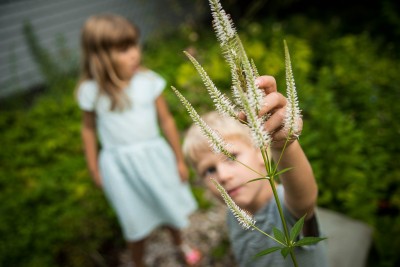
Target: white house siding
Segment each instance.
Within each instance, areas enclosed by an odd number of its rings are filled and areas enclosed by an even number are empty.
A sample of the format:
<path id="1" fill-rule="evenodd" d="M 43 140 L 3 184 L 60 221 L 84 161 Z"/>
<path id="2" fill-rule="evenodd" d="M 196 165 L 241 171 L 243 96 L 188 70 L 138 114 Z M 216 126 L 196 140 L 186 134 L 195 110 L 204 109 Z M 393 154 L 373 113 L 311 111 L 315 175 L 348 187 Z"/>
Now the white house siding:
<path id="1" fill-rule="evenodd" d="M 43 79 L 37 66 L 30 54 L 23 33 L 23 27 L 26 20 L 30 22 L 41 45 L 47 49 L 51 54 L 55 55 L 60 46 L 57 42 L 61 36 L 66 41 L 63 45 L 72 53 L 70 60 L 74 65 L 79 59 L 79 38 L 81 26 L 90 15 L 109 12 L 123 15 L 138 25 L 142 33 L 142 41 L 155 32 L 160 33 L 177 26 L 190 16 L 199 16 L 200 14 L 195 15 L 195 0 L 188 1 L 182 0 L 0 0 L 0 97 L 5 97 L 19 90 L 24 90 L 41 83 Z"/>

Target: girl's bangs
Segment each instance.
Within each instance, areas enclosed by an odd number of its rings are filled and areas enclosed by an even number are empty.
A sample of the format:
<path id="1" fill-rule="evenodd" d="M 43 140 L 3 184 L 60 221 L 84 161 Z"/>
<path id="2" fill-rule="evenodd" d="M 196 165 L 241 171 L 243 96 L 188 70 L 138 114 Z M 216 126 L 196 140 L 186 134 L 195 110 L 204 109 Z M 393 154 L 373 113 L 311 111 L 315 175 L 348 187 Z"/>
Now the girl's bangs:
<path id="1" fill-rule="evenodd" d="M 130 25 L 120 25 L 120 27 L 116 27 L 110 34 L 108 40 L 105 40 L 106 42 L 105 46 L 108 48 L 124 49 L 130 46 L 136 46 L 138 43 L 138 30 L 134 27 Z"/>

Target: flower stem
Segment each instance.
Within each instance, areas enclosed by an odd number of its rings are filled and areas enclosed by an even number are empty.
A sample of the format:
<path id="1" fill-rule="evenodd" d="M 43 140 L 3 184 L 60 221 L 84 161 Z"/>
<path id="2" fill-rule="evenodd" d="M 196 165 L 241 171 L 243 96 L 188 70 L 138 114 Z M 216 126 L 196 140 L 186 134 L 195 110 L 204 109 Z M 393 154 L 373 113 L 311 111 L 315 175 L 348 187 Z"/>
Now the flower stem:
<path id="1" fill-rule="evenodd" d="M 284 246 L 287 244 L 284 244 L 272 236 L 263 231 L 254 225 L 252 225 L 253 228 L 263 234 L 270 238 L 276 242 Z"/>
<path id="2" fill-rule="evenodd" d="M 291 250 L 290 253 L 291 258 L 295 267 L 298 267 L 298 264 L 296 259 L 295 254 L 293 250 Z"/>
<path id="3" fill-rule="evenodd" d="M 282 149 L 282 152 L 281 152 L 278 160 L 276 164 L 276 166 L 272 174 L 270 175 L 275 176 L 275 174 L 277 170 L 281 160 L 283 156 L 285 150 L 289 141 L 289 138 L 286 138 L 284 145 Z M 291 136 L 292 132 L 293 131 L 290 131 L 288 136 Z"/>
<path id="4" fill-rule="evenodd" d="M 276 177 L 272 176 L 270 180 L 269 180 L 273 193 L 277 206 L 280 216 L 283 226 L 286 239 L 288 243 L 290 239 L 289 234 L 289 232 L 287 226 L 286 221 L 284 217 L 282 208 L 278 195 L 274 179 Z"/>
<path id="5" fill-rule="evenodd" d="M 284 244 L 288 247 L 291 246 L 290 237 L 286 221 L 284 216 L 283 213 L 282 207 L 279 199 L 277 189 L 276 191 L 275 178 L 275 173 L 276 169 L 275 169 L 271 176 L 270 174 L 270 179 L 268 180 L 270 184 L 279 213 L 283 227 L 284 232 L 286 239 L 286 244 Z M 269 165 L 269 161 L 267 161 L 267 157 L 266 152 L 267 151 L 261 150 L 262 154 L 265 164 L 267 171 L 271 170 L 270 166 Z M 294 253 L 291 249 L 290 254 L 291 258 L 295 267 L 299 267 L 298 266 L 295 254 Z"/>

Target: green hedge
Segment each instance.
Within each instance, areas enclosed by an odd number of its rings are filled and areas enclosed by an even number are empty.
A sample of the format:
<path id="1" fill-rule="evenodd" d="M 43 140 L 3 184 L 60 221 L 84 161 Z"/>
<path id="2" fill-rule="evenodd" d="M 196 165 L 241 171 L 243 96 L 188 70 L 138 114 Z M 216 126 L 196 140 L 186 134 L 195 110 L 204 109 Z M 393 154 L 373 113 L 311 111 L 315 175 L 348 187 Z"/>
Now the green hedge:
<path id="1" fill-rule="evenodd" d="M 0 218 L 0 234 L 1 238 L 0 249 L 0 266 L 99 266 L 98 262 L 111 260 L 106 255 L 100 260 L 97 254 L 104 252 L 106 244 L 114 244 L 114 247 L 121 247 L 120 231 L 113 214 L 100 191 L 93 186 L 89 177 L 82 154 L 80 135 L 80 114 L 72 94 L 75 81 L 66 80 L 60 81 L 60 85 L 51 89 L 63 91 L 62 97 L 54 97 L 54 94 L 41 96 L 29 107 L 1 111 L 0 132 L 2 143 L 0 151 L 1 166 L 0 177 Z"/>
<path id="2" fill-rule="evenodd" d="M 276 76 L 280 92 L 285 90 L 283 39 L 286 39 L 291 53 L 296 83 L 305 123 L 300 141 L 312 164 L 319 186 L 319 205 L 338 211 L 365 222 L 374 228 L 374 240 L 369 261 L 369 266 L 394 266 L 399 264 L 400 259 L 393 248 L 400 248 L 400 212 L 400 169 L 396 160 L 400 151 L 400 142 L 395 141 L 400 131 L 400 106 L 395 104 L 400 98 L 398 69 L 400 64 L 394 47 L 373 39 L 365 33 L 357 35 L 342 35 L 335 33 L 333 28 L 310 21 L 300 17 L 296 17 L 284 23 L 248 23 L 239 30 L 247 52 L 259 68 L 259 72 Z M 180 89 L 183 93 L 201 113 L 213 107 L 200 78 L 188 59 L 169 59 L 170 52 L 169 45 L 152 46 L 152 53 L 159 53 L 159 64 L 155 65 L 159 71 L 166 74 L 173 85 Z M 199 30 L 197 41 L 187 40 L 185 45 L 176 50 L 190 50 L 200 62 L 220 89 L 229 93 L 229 70 L 220 54 L 220 50 L 214 36 L 208 31 L 203 32 Z M 183 130 L 190 124 L 190 119 L 171 91 L 166 93 Z M 170 68 L 169 60 L 179 63 L 178 67 Z"/>
<path id="3" fill-rule="evenodd" d="M 400 260 L 395 248 L 400 247 L 400 194 L 399 190 L 400 169 L 397 163 L 400 143 L 395 141 L 400 131 L 399 121 L 400 109 L 396 102 L 399 98 L 399 61 L 390 49 L 375 41 L 366 34 L 329 37 L 330 29 L 302 18 L 296 18 L 281 24 L 246 24 L 239 31 L 249 54 L 255 61 L 260 73 L 267 73 L 276 76 L 280 92 L 285 89 L 283 53 L 283 39 L 287 40 L 293 63 L 294 73 L 305 124 L 300 140 L 313 166 L 320 189 L 319 205 L 333 209 L 364 221 L 374 227 L 374 242 L 369 261 L 370 266 L 395 266 Z M 47 92 L 35 98 L 28 104 L 11 98 L 1 103 L 0 134 L 2 145 L 0 152 L 0 237 L 0 266 L 104 266 L 114 261 L 115 251 L 124 247 L 120 231 L 114 214 L 106 202 L 102 193 L 92 184 L 84 162 L 80 137 L 80 112 L 73 97 L 76 80 L 65 77 L 57 83 L 52 83 Z M 229 92 L 229 71 L 221 56 L 217 41 L 210 30 L 184 28 L 173 35 L 148 42 L 144 48 L 144 60 L 147 66 L 160 73 L 186 96 L 201 113 L 211 109 L 212 104 L 200 79 L 191 63 L 183 55 L 182 50 L 191 51 L 222 90 Z M 190 119 L 172 91 L 167 89 L 164 93 L 178 124 L 182 132 L 191 124 Z M 205 207 L 209 204 L 202 197 L 202 189 L 197 187 L 194 191 L 201 205 Z"/>

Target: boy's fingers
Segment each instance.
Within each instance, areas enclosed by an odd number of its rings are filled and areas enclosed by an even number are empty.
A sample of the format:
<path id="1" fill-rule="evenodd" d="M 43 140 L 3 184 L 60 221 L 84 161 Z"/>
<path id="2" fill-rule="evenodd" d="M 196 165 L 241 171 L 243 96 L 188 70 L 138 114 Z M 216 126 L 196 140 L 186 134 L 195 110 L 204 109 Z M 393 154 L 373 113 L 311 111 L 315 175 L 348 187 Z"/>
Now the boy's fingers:
<path id="1" fill-rule="evenodd" d="M 275 78 L 272 76 L 267 75 L 263 75 L 263 76 L 258 77 L 255 82 L 260 89 L 264 91 L 267 96 L 272 93 L 277 92 L 277 87 Z M 261 116 L 267 112 L 274 108 L 275 105 L 273 100 L 267 100 L 269 104 L 271 102 L 272 105 L 265 104 L 265 108 L 264 105 L 260 112 L 260 116 Z M 243 122 L 246 121 L 246 116 L 244 112 L 240 111 L 237 116 L 239 120 Z M 275 99 L 276 96 L 271 97 Z M 268 103 L 266 102 L 264 101 L 264 103 Z M 286 104 L 286 102 L 283 103 Z"/>
<path id="2" fill-rule="evenodd" d="M 263 104 L 259 111 L 258 115 L 261 117 L 268 113 L 274 113 L 279 109 L 283 108 L 286 104 L 287 100 L 286 99 L 282 94 L 276 92 L 272 92 L 263 98 Z M 245 113 L 243 111 L 239 111 L 237 115 L 238 119 L 243 122 L 247 120 Z"/>
<path id="3" fill-rule="evenodd" d="M 246 121 L 246 116 L 244 112 L 243 111 L 239 111 L 239 114 L 238 112 L 237 116 L 239 120 L 239 121 L 244 122 Z"/>
<path id="4" fill-rule="evenodd" d="M 272 140 L 273 138 L 272 146 L 277 147 L 281 147 L 286 143 L 284 142 L 289 141 L 289 143 L 293 142 L 293 141 L 298 139 L 298 137 L 301 133 L 301 128 L 300 131 L 297 133 L 293 134 L 290 136 L 288 136 L 288 131 L 282 128 L 280 130 L 275 132 L 271 134 Z"/>
<path id="5" fill-rule="evenodd" d="M 275 92 L 277 91 L 277 87 L 275 78 L 272 76 L 266 75 L 265 75 L 258 77 L 255 81 L 259 88 L 264 90 L 265 94 L 270 94 L 271 92 Z"/>
<path id="6" fill-rule="evenodd" d="M 260 110 L 259 112 L 259 116 L 262 116 L 274 110 L 276 110 L 282 108 L 286 105 L 287 100 L 286 99 L 282 94 L 275 92 L 273 92 L 264 97 L 263 101 L 263 105 Z"/>
<path id="7" fill-rule="evenodd" d="M 265 122 L 264 127 L 267 131 L 268 132 L 272 133 L 273 132 L 279 131 L 281 128 L 282 127 L 285 116 L 285 110 L 283 109 L 279 109 Z"/>

